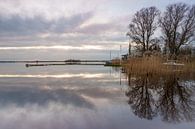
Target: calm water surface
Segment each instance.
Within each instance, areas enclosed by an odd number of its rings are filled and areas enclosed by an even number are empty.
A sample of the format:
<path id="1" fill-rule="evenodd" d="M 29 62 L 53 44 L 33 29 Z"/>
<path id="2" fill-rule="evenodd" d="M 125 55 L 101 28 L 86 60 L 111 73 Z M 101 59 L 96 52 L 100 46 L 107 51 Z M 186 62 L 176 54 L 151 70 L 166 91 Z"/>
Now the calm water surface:
<path id="1" fill-rule="evenodd" d="M 178 80 L 178 78 L 173 78 L 172 83 L 159 79 L 159 82 L 149 83 L 150 78 L 141 77 L 139 78 L 134 78 L 121 73 L 121 70 L 108 67 L 98 66 L 63 66 L 35 67 L 25 68 L 23 64 L 0 64 L 0 129 L 195 129 L 195 123 L 193 120 L 195 115 L 194 108 L 194 92 L 194 80 L 182 81 Z"/>

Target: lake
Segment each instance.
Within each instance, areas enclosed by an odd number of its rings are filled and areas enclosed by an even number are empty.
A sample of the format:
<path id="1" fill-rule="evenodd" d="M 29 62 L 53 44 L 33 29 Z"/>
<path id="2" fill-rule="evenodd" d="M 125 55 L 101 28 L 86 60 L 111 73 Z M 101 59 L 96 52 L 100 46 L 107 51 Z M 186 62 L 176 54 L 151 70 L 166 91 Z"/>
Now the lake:
<path id="1" fill-rule="evenodd" d="M 100 66 L 56 66 L 34 67 L 26 68 L 24 64 L 13 64 L 0 64 L 0 129 L 195 129 L 195 122 L 193 121 L 195 117 L 195 96 L 195 84 L 193 79 L 183 80 L 179 79 L 176 77 L 167 80 L 163 78 L 158 79 L 151 77 L 139 77 L 135 78 L 125 74 L 120 68 L 115 68 Z"/>

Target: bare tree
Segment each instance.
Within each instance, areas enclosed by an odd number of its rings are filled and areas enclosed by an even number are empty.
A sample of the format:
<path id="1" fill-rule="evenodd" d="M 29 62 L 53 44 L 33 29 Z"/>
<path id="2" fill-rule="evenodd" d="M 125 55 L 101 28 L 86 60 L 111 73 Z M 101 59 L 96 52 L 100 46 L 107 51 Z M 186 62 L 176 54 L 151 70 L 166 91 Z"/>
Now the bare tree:
<path id="1" fill-rule="evenodd" d="M 129 25 L 129 33 L 128 31 L 127 36 L 129 36 L 132 42 L 136 43 L 137 44 L 137 48 L 139 48 L 142 53 L 148 50 L 153 46 L 156 45 L 157 41 L 158 41 L 157 39 L 152 37 L 153 36 L 155 31 L 157 27 L 157 19 L 156 21 L 158 14 L 159 16 L 159 10 L 155 7 L 150 7 L 148 8 L 144 8 L 137 12 L 136 13 L 133 18 L 130 24 Z"/>
<path id="2" fill-rule="evenodd" d="M 160 19 L 160 25 L 162 29 L 163 39 L 165 42 L 165 46 L 167 46 L 171 57 L 175 57 L 179 54 L 179 50 L 181 46 L 190 43 L 193 39 L 194 41 L 193 37 L 195 29 L 195 5 L 191 6 L 189 6 L 183 3 L 176 3 L 178 4 L 173 4 L 168 6 L 162 17 Z"/>

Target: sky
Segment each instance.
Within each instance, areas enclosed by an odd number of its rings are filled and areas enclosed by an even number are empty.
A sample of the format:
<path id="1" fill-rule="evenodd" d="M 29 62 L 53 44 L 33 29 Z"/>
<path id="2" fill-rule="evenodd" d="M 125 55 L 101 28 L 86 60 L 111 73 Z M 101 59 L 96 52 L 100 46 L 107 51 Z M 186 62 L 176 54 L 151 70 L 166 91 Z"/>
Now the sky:
<path id="1" fill-rule="evenodd" d="M 162 12 L 168 4 L 179 2 L 184 2 L 188 4 L 195 4 L 195 0 L 135 0 L 0 0 L 0 50 L 6 50 L 19 49 L 23 50 L 32 49 L 47 49 L 48 45 L 50 50 L 52 46 L 55 46 L 54 50 L 55 49 L 63 48 L 64 50 L 71 49 L 79 50 L 83 49 L 90 50 L 95 50 L 108 49 L 112 50 L 119 49 L 120 44 L 124 47 L 128 46 L 128 39 L 126 36 L 128 29 L 128 25 L 134 13 L 144 7 L 157 6 Z"/>

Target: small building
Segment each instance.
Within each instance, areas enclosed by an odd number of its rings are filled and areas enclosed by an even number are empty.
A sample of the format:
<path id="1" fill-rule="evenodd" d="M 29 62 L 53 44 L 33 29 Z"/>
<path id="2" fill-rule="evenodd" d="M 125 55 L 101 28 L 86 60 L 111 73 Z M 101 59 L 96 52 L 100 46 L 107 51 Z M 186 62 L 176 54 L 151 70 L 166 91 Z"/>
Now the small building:
<path id="1" fill-rule="evenodd" d="M 122 60 L 127 60 L 129 56 L 129 54 L 126 54 L 122 55 Z"/>

